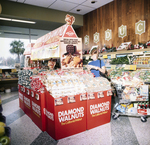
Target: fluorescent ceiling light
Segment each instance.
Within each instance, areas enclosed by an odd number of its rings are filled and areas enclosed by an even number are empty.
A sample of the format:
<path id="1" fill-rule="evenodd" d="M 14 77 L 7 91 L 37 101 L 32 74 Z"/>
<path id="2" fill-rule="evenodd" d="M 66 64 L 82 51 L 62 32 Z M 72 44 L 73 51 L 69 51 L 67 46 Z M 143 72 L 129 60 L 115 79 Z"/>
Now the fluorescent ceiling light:
<path id="1" fill-rule="evenodd" d="M 37 22 L 30 21 L 20 20 L 16 19 L 12 19 L 12 21 L 17 22 L 28 23 L 35 24 Z"/>
<path id="2" fill-rule="evenodd" d="M 16 22 L 26 23 L 35 24 L 37 22 L 23 20 L 16 19 L 12 19 L 0 17 L 0 20 L 3 20 Z"/>
<path id="3" fill-rule="evenodd" d="M 4 18 L 0 17 L 0 21 L 1 20 L 11 21 L 12 20 L 8 18 Z"/>

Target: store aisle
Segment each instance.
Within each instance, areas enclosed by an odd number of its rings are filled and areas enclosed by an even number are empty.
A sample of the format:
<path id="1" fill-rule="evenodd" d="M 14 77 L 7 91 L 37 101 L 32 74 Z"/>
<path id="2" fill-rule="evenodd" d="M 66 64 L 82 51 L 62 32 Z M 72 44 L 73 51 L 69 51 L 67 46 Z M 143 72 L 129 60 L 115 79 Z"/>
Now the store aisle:
<path id="1" fill-rule="evenodd" d="M 125 117 L 121 116 L 116 120 L 111 120 L 111 123 L 106 124 L 95 128 L 63 139 L 57 141 L 51 138 L 47 133 L 48 132 L 42 132 L 32 121 L 19 107 L 18 92 L 12 92 L 14 93 L 6 94 L 0 94 L 2 99 L 3 109 L 3 113 L 6 117 L 6 124 L 11 127 L 12 132 L 11 137 L 11 145 L 121 145 L 119 144 L 128 145 L 148 145 L 150 144 L 150 140 L 149 136 L 150 132 L 150 119 L 149 117 L 147 123 L 142 123 L 140 119 L 140 118 L 129 117 Z"/>

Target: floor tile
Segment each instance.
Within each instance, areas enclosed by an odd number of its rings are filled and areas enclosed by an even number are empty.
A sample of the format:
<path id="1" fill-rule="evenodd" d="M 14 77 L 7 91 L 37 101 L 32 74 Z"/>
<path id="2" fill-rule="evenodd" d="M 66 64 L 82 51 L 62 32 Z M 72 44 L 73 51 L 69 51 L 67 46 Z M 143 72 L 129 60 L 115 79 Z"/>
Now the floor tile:
<path id="1" fill-rule="evenodd" d="M 30 144 L 33 145 L 56 145 L 58 141 L 54 140 L 52 137 L 51 138 L 47 132 L 44 132 L 40 133 L 40 135 Z"/>
<path id="2" fill-rule="evenodd" d="M 20 109 L 7 116 L 6 117 L 6 125 L 9 125 L 24 115 L 26 114 L 21 110 L 23 109 Z"/>
<path id="3" fill-rule="evenodd" d="M 140 145 L 150 145 L 150 118 L 147 118 L 147 122 L 143 123 L 143 121 L 142 123 L 140 117 L 129 117 L 129 119 L 131 123 L 133 130 L 134 131 L 138 141 Z"/>
<path id="4" fill-rule="evenodd" d="M 3 105 L 2 103 L 3 111 L 3 113 L 2 111 L 3 115 L 7 116 L 20 109 L 19 104 L 19 99 L 16 99 Z"/>
<path id="5" fill-rule="evenodd" d="M 111 123 L 111 131 L 112 141 L 112 145 L 122 145 L 120 144 L 127 145 L 139 145 L 137 138 L 134 132 L 128 117 L 126 116 L 120 116 L 117 120 L 113 120 L 112 118 Z"/>
<path id="6" fill-rule="evenodd" d="M 32 121 L 27 115 L 26 115 L 22 116 L 22 117 L 18 119 L 14 122 L 9 125 L 10 128 L 11 126 L 11 145 L 30 145 L 37 137 L 41 132 L 41 131 Z"/>
<path id="7" fill-rule="evenodd" d="M 59 140 L 58 145 L 109 145 L 113 144 L 111 142 L 111 134 L 110 129 L 111 131 L 110 123 L 107 123 L 107 124 L 91 129 L 75 135 L 62 139 Z"/>
<path id="8" fill-rule="evenodd" d="M 16 92 L 4 93 L 0 93 L 1 99 L 2 100 L 3 100 L 13 97 L 11 96 L 15 96 L 18 95 L 18 91 L 14 91 Z"/>

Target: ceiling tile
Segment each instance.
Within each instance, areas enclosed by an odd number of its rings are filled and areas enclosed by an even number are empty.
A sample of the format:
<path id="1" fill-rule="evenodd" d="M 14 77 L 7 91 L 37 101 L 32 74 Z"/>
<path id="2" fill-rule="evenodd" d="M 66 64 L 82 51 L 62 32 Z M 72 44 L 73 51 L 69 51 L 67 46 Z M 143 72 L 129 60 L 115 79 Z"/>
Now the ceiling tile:
<path id="1" fill-rule="evenodd" d="M 77 4 L 81 4 L 86 1 L 88 0 L 61 0 L 63 1 L 73 3 Z"/>
<path id="2" fill-rule="evenodd" d="M 97 0 L 96 3 L 92 4 L 91 1 L 93 0 L 88 0 L 86 1 L 82 4 L 82 5 L 90 7 L 95 8 L 95 9 L 100 7 L 104 5 L 113 1 L 114 0 L 98 0 L 100 1 Z"/>
<path id="3" fill-rule="evenodd" d="M 68 2 L 59 0 L 56 1 L 56 2 L 52 4 L 49 8 L 58 10 L 62 11 L 66 11 L 67 12 L 74 8 L 78 6 L 78 4 Z"/>
<path id="4" fill-rule="evenodd" d="M 83 15 L 89 12 L 94 10 L 94 8 L 89 7 L 80 5 L 79 6 L 75 8 L 70 11 L 69 12 L 78 14 Z M 79 11 L 75 11 L 78 9 L 82 10 L 78 12 Z"/>
<path id="5" fill-rule="evenodd" d="M 17 2 L 23 3 L 25 0 L 17 0 Z"/>
<path id="6" fill-rule="evenodd" d="M 50 5 L 56 1 L 57 0 L 25 0 L 25 2 L 23 3 L 28 4 L 42 7 L 46 7 L 46 8 L 50 6 Z"/>

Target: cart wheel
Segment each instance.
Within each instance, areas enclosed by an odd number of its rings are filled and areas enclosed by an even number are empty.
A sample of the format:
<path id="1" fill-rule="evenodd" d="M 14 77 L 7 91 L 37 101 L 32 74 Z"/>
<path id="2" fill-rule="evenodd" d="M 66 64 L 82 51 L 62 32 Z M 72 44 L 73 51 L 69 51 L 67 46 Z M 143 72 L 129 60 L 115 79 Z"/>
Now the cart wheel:
<path id="1" fill-rule="evenodd" d="M 112 116 L 113 120 L 116 120 L 117 119 L 119 115 L 117 114 L 113 114 Z"/>
<path id="2" fill-rule="evenodd" d="M 147 122 L 147 118 L 145 116 L 141 116 L 141 121 L 143 122 Z"/>

